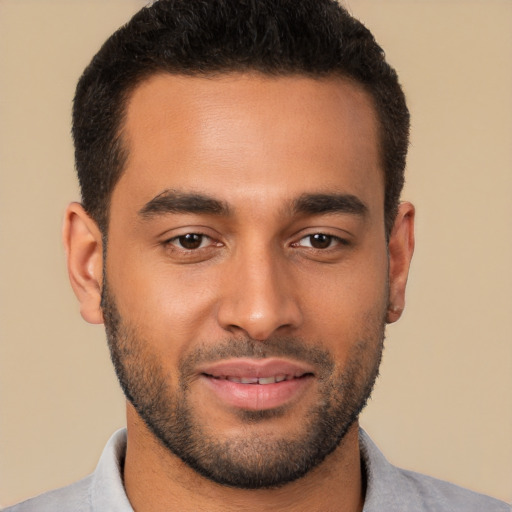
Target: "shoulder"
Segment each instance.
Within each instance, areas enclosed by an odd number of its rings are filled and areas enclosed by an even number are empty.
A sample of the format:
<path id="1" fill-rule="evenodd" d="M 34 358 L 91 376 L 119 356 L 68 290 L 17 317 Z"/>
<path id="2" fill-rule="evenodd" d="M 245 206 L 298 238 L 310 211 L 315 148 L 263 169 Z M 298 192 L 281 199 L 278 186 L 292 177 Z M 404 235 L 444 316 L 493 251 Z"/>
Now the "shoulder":
<path id="1" fill-rule="evenodd" d="M 91 512 L 91 507 L 90 492 L 92 476 L 89 476 L 68 486 L 50 491 L 7 508 L 2 511 L 5 512 L 52 512 L 70 510 L 77 512 Z"/>
<path id="2" fill-rule="evenodd" d="M 380 451 L 365 432 L 360 430 L 360 446 L 362 463 L 366 474 L 367 486 L 364 512 L 462 512 L 511 512 L 510 506 L 499 500 L 471 491 L 450 483 L 417 473 L 399 468 L 389 463 Z"/>
<path id="3" fill-rule="evenodd" d="M 126 429 L 120 429 L 112 435 L 104 449 L 94 473 L 83 479 L 68 486 L 45 493 L 8 508 L 4 512 L 65 512 L 120 511 L 125 512 L 132 511 L 129 501 L 124 490 L 122 471 L 126 449 Z"/>
<path id="4" fill-rule="evenodd" d="M 417 503 L 417 510 L 434 510 L 456 512 L 511 512 L 511 508 L 506 503 L 496 499 L 461 487 L 444 481 L 410 471 L 406 470 L 398 469 L 402 489 L 407 489 L 406 494 Z"/>

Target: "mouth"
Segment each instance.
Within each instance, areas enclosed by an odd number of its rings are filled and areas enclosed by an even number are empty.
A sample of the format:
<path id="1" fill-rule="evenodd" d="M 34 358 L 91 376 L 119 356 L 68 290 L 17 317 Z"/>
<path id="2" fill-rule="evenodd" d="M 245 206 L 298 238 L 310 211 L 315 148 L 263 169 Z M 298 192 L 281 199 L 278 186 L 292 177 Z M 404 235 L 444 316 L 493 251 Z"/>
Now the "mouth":
<path id="1" fill-rule="evenodd" d="M 282 406 L 293 400 L 297 400 L 310 386 L 314 382 L 315 375 L 312 368 L 307 365 L 283 360 L 274 359 L 254 360 L 241 359 L 237 360 L 223 361 L 202 369 L 199 373 L 202 380 L 209 390 L 221 404 L 240 409 L 249 410 L 267 410 Z"/>
<path id="2" fill-rule="evenodd" d="M 290 381 L 296 379 L 304 378 L 312 374 L 307 373 L 299 375 L 277 375 L 266 377 L 262 377 L 240 376 L 242 377 L 228 375 L 224 376 L 210 375 L 205 373 L 204 375 L 207 377 L 216 379 L 221 380 L 229 380 L 227 381 L 243 384 L 248 384 L 253 385 L 257 384 L 262 385 L 266 385 L 278 383 L 286 381 Z"/>

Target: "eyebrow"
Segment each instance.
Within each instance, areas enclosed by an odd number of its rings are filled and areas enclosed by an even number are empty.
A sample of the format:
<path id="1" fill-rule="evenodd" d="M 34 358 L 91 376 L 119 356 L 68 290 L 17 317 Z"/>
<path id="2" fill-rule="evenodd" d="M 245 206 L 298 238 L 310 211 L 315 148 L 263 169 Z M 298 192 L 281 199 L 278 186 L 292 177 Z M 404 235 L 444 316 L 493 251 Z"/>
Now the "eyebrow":
<path id="1" fill-rule="evenodd" d="M 184 193 L 169 189 L 154 197 L 139 210 L 139 215 L 145 219 L 149 219 L 159 215 L 174 213 L 208 214 L 229 216 L 232 211 L 227 203 L 199 193 Z M 368 212 L 367 206 L 356 196 L 349 194 L 333 194 L 317 193 L 315 194 L 304 194 L 291 202 L 291 210 L 293 214 L 300 214 L 317 215 L 329 213 L 342 213 L 363 216 Z"/>
<path id="2" fill-rule="evenodd" d="M 202 194 L 194 193 L 184 193 L 169 189 L 164 191 L 156 196 L 143 206 L 139 211 L 139 215 L 145 219 L 149 219 L 155 216 L 170 213 L 182 213 L 224 215 L 230 215 L 230 208 L 226 203 Z"/>
<path id="3" fill-rule="evenodd" d="M 343 213 L 361 216 L 365 216 L 368 211 L 368 207 L 356 196 L 349 194 L 321 194 L 303 194 L 292 203 L 292 212 L 302 214 L 317 215 L 329 213 Z"/>

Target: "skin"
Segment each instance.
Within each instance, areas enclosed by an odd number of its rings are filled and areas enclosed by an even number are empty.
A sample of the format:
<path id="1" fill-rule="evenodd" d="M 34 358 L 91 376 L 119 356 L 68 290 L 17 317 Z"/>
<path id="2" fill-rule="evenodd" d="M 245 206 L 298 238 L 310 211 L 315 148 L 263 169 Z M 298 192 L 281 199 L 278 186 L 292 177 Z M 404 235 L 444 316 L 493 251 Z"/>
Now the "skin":
<path id="1" fill-rule="evenodd" d="M 177 388 L 176 372 L 180 359 L 201 343 L 214 347 L 227 338 L 249 337 L 262 343 L 277 336 L 296 337 L 329 352 L 340 372 L 345 368 L 357 341 L 368 331 L 368 322 L 397 321 L 404 307 L 405 286 L 414 244 L 413 231 L 414 208 L 402 202 L 388 243 L 384 228 L 384 185 L 380 162 L 376 116 L 370 97 L 358 84 L 336 77 L 315 80 L 298 76 L 272 78 L 255 74 L 234 74 L 208 78 L 157 75 L 140 84 L 130 98 L 123 134 L 130 155 L 124 171 L 112 194 L 106 263 L 102 258 L 102 238 L 97 226 L 77 202 L 68 207 L 64 232 L 70 278 L 85 320 L 96 324 L 103 321 L 100 304 L 104 265 L 120 314 L 146 342 L 145 352 L 158 360 L 171 388 Z M 128 445 L 123 477 L 128 496 L 136 511 L 185 510 L 361 510 L 364 500 L 356 421 L 336 450 L 305 476 L 278 489 L 248 490 L 225 487 L 200 476 L 160 444 L 128 402 L 127 409 Z M 192 407 L 198 419 L 214 435 L 226 440 L 245 432 L 263 437 L 270 435 L 285 439 L 300 433 L 301 421 L 318 398 L 318 383 L 313 377 L 279 417 L 248 425 L 197 379 L 191 383 Z M 168 190 L 205 195 L 229 207 L 228 213 L 147 211 L 152 200 Z M 290 206 L 305 194 L 336 194 L 358 198 L 365 211 L 297 212 Z M 361 365 L 370 367 L 378 355 L 380 340 L 373 336 L 362 355 Z M 178 237 L 190 233 L 204 233 L 199 250 L 184 250 Z M 311 235 L 322 233 L 332 236 L 327 248 L 311 248 Z"/>

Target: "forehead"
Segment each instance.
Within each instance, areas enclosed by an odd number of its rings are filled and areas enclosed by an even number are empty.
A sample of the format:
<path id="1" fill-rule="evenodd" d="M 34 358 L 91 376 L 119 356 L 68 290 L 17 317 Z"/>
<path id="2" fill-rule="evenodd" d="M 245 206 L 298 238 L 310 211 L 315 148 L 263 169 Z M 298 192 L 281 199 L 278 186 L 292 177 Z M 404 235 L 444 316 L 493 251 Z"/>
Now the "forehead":
<path id="1" fill-rule="evenodd" d="M 140 206 L 162 191 L 168 189 L 204 192 L 230 202 L 247 199 L 255 200 L 263 194 L 267 198 L 282 196 L 285 191 L 290 196 L 308 192 L 329 192 L 333 190 L 358 195 L 374 195 L 378 201 L 383 197 L 383 180 L 380 163 L 378 137 L 378 124 L 370 95 L 360 86 L 346 79 L 335 77 L 316 79 L 300 76 L 271 77 L 259 74 L 232 74 L 209 77 L 197 77 L 158 74 L 141 83 L 128 100 L 122 138 L 129 152 L 125 170 L 112 196 L 127 195 Z"/>

